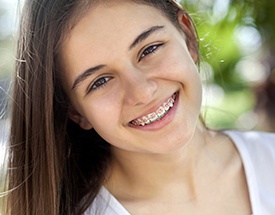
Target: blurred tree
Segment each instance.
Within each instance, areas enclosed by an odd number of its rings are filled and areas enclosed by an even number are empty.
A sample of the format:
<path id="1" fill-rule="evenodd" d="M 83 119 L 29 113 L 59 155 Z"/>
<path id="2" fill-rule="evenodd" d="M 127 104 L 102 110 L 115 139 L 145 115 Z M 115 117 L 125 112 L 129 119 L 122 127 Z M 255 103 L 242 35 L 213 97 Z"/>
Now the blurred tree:
<path id="1" fill-rule="evenodd" d="M 237 126 L 236 122 L 239 116 L 252 110 L 254 106 L 261 107 L 263 112 L 267 113 L 267 107 L 271 107 L 272 103 L 275 111 L 274 100 L 269 99 L 272 94 L 274 99 L 274 83 L 269 79 L 271 72 L 274 67 L 275 45 L 274 19 L 272 16 L 275 12 L 275 1 L 265 0 L 245 0 L 241 1 L 235 0 L 185 0 L 180 2 L 187 10 L 192 12 L 191 15 L 195 21 L 201 40 L 201 51 L 203 58 L 202 60 L 207 63 L 208 72 L 210 77 L 209 84 L 211 86 L 221 87 L 224 93 L 223 101 L 218 107 L 232 113 L 237 117 L 228 117 L 228 114 L 222 115 L 215 113 L 211 124 L 215 127 L 228 127 Z M 241 127 L 246 127 L 250 129 L 257 123 L 255 114 L 247 114 L 246 120 L 242 123 Z M 264 101 L 257 100 L 264 97 Z M 255 89 L 258 90 L 255 97 Z M 258 105 L 258 103 L 266 103 Z"/>
<path id="2" fill-rule="evenodd" d="M 258 1 L 256 0 L 247 0 L 246 4 L 254 5 L 250 11 L 251 15 L 255 21 L 255 25 L 261 34 L 263 39 L 263 44 L 264 54 L 261 59 L 262 63 L 266 66 L 267 77 L 265 81 L 254 88 L 257 97 L 256 110 L 261 119 L 258 125 L 263 129 L 269 131 L 275 131 L 275 27 L 274 29 L 275 23 L 274 15 L 275 13 L 275 1 L 265 0 Z"/>

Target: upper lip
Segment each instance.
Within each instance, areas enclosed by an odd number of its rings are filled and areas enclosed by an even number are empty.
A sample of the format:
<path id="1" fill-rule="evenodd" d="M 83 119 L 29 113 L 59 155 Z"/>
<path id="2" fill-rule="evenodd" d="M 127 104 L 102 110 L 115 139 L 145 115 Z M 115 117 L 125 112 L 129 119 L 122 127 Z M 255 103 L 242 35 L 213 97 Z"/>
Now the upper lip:
<path id="1" fill-rule="evenodd" d="M 173 96 L 173 94 L 177 93 L 175 92 L 173 93 L 165 99 L 162 100 L 162 102 L 159 102 L 158 105 L 155 105 L 151 108 L 139 116 L 130 121 L 131 122 L 140 118 L 144 116 L 146 116 L 151 113 L 154 112 L 156 112 L 159 107 L 163 105 L 163 103 Z"/>

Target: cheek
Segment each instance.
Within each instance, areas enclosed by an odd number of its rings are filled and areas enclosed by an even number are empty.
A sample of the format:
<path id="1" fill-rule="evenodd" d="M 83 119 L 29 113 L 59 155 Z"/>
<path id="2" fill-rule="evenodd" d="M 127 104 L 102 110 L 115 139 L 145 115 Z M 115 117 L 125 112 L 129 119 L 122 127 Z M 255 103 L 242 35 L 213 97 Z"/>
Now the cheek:
<path id="1" fill-rule="evenodd" d="M 84 105 L 84 109 L 83 114 L 85 117 L 93 127 L 97 130 L 99 130 L 112 129 L 119 120 L 120 118 L 120 112 L 121 108 L 119 104 L 119 100 L 117 96 L 113 94 L 109 94 L 104 96 L 94 97 L 91 99 L 88 98 Z"/>
<path id="2" fill-rule="evenodd" d="M 197 68 L 190 55 L 188 51 L 183 48 L 185 47 L 177 48 L 175 46 L 173 50 L 172 47 L 166 55 L 165 59 L 161 61 L 158 68 L 164 68 L 166 69 L 161 69 L 158 71 L 162 71 L 162 77 L 166 77 L 168 79 L 172 79 L 176 81 L 181 82 L 185 85 L 189 85 L 189 83 L 193 85 L 196 84 L 200 84 L 200 80 Z"/>
<path id="3" fill-rule="evenodd" d="M 121 117 L 119 109 L 114 106 L 116 105 L 111 106 L 103 108 L 99 110 L 95 111 L 93 115 L 89 118 L 90 122 L 93 126 L 93 129 L 106 141 L 112 145 L 119 147 L 126 147 L 127 145 L 127 135 L 128 131 L 123 126 L 121 123 Z"/>
<path id="4" fill-rule="evenodd" d="M 179 82 L 183 88 L 184 92 L 185 95 L 191 100 L 193 104 L 198 106 L 199 107 L 200 107 L 202 98 L 202 85 L 198 69 L 188 51 L 185 46 L 182 46 L 178 47 L 173 47 L 178 51 L 171 51 L 168 56 L 167 61 L 161 65 L 162 68 L 166 68 L 167 76 L 174 80 L 175 82 Z M 170 74 L 169 76 L 167 75 Z"/>

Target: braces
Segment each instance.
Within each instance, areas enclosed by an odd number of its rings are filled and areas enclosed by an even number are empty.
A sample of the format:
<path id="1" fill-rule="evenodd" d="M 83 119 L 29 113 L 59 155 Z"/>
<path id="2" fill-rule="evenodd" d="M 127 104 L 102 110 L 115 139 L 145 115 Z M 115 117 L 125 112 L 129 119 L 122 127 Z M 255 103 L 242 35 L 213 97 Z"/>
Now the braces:
<path id="1" fill-rule="evenodd" d="M 149 114 L 138 119 L 134 120 L 131 122 L 133 125 L 140 126 L 144 126 L 157 121 L 161 119 L 168 111 L 173 106 L 176 97 L 174 93 L 173 96 L 166 101 L 168 102 L 164 102 L 163 105 L 158 108 L 156 112 L 153 112 Z"/>

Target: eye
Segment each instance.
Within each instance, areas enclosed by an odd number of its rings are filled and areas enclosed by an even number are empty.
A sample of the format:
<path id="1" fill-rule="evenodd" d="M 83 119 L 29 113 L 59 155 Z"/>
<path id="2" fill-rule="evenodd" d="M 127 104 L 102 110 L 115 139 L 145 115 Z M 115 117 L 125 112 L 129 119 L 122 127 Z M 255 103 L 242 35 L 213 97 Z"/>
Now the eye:
<path id="1" fill-rule="evenodd" d="M 163 45 L 164 44 L 156 44 L 152 45 L 146 48 L 142 53 L 139 59 L 140 62 L 144 57 L 146 57 L 148 55 L 149 55 L 155 52 L 159 47 Z"/>
<path id="2" fill-rule="evenodd" d="M 109 77 L 103 77 L 99 78 L 93 82 L 90 86 L 91 87 L 88 87 L 87 93 L 89 93 L 91 91 L 99 89 L 102 87 L 103 87 L 113 78 Z"/>

